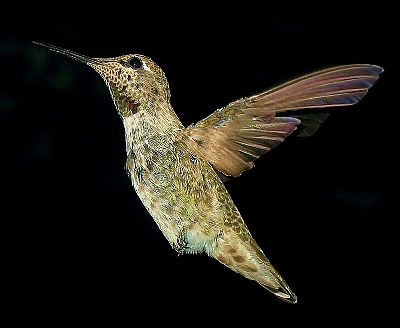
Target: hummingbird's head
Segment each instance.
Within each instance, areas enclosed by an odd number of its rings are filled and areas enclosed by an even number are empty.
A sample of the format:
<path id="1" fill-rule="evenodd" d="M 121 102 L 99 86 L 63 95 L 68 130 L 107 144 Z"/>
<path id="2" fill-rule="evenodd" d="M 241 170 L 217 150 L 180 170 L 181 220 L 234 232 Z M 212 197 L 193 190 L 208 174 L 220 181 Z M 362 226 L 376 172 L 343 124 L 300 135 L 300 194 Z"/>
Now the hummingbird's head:
<path id="1" fill-rule="evenodd" d="M 132 115 L 141 110 L 154 110 L 154 104 L 164 101 L 169 102 L 170 96 L 168 83 L 164 73 L 158 65 L 148 57 L 137 54 L 132 54 L 111 58 L 94 58 L 95 62 L 88 62 L 87 64 L 99 73 L 109 88 L 115 104 L 121 115 L 124 117 Z"/>
<path id="2" fill-rule="evenodd" d="M 53 51 L 57 52 L 84 63 L 93 68 L 103 79 L 108 86 L 115 104 L 121 116 L 125 117 L 133 115 L 139 111 L 145 110 L 150 111 L 155 110 L 154 105 L 156 103 L 169 102 L 170 98 L 169 86 L 164 73 L 158 65 L 148 57 L 137 54 L 132 54 L 109 58 L 93 58 L 78 54 L 74 52 L 51 45 L 35 42 L 33 43 L 46 47 Z"/>

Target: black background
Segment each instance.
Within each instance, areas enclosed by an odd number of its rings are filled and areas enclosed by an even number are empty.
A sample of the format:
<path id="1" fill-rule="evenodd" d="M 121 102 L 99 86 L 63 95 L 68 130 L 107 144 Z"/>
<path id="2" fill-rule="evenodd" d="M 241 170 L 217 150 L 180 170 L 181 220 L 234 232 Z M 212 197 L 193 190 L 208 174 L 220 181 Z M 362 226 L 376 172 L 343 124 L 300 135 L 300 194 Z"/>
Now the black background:
<path id="1" fill-rule="evenodd" d="M 14 320 L 65 322 L 107 323 L 111 326 L 120 326 L 122 322 L 133 324 L 142 319 L 180 325 L 194 323 L 217 324 L 234 324 L 243 320 L 247 324 L 315 324 L 381 321 L 391 317 L 398 302 L 399 222 L 395 197 L 398 184 L 398 112 L 395 65 L 396 23 L 395 11 L 383 1 L 323 2 L 316 4 L 284 2 L 264 4 L 245 3 L 224 5 L 203 2 L 174 5 L 167 3 L 107 3 L 85 10 L 70 3 L 53 3 L 50 8 L 14 8 L 3 12 L 0 40 L 0 196 L 4 259 L 3 265 L 5 296 Z M 383 66 L 386 70 L 364 99 L 355 106 L 336 110 L 312 138 L 291 138 L 256 162 L 256 168 L 227 183 L 227 187 L 254 236 L 269 258 L 298 296 L 298 305 L 286 304 L 256 284 L 231 271 L 205 255 L 179 256 L 172 250 L 137 197 L 124 170 L 125 152 L 123 127 L 104 83 L 90 68 L 32 44 L 30 40 L 46 42 L 93 57 L 112 57 L 129 53 L 139 53 L 149 56 L 164 69 L 170 84 L 173 106 L 185 125 L 195 122 L 231 101 L 257 93 L 305 73 L 335 65 L 355 63 L 369 63 Z"/>

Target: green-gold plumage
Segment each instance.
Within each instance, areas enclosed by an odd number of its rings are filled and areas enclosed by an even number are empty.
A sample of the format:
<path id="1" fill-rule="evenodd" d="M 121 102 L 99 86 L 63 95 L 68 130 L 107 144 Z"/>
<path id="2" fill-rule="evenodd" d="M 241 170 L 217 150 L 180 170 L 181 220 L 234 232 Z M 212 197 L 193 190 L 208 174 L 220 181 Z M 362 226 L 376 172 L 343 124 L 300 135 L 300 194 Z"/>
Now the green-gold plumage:
<path id="1" fill-rule="evenodd" d="M 197 123 L 184 128 L 171 106 L 169 86 L 164 73 L 150 58 L 136 54 L 132 54 L 111 58 L 92 58 L 50 45 L 34 42 L 82 62 L 93 68 L 103 79 L 108 87 L 125 129 L 126 152 L 127 156 L 126 167 L 138 196 L 172 247 L 180 253 L 206 253 L 231 269 L 249 279 L 254 280 L 283 300 L 296 304 L 297 298 L 288 285 L 271 264 L 253 238 L 220 177 L 237 177 L 254 166 L 253 161 L 279 144 L 299 127 L 301 136 L 312 135 L 327 117 L 327 113 L 318 113 L 318 108 L 353 105 L 364 96 L 383 70 L 379 66 L 364 64 L 337 66 L 301 77 L 262 93 L 230 103 Z M 292 112 L 303 109 L 315 109 L 316 113 L 298 114 Z"/>

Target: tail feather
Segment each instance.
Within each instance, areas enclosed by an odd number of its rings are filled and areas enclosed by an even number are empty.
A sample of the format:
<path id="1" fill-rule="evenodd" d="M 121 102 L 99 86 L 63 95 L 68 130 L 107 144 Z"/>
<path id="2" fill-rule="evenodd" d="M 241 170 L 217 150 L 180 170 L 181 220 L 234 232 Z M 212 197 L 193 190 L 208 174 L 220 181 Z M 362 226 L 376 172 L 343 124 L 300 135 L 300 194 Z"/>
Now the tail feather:
<path id="1" fill-rule="evenodd" d="M 285 282 L 285 286 L 281 285 L 278 289 L 274 289 L 268 286 L 261 283 L 259 283 L 260 285 L 278 297 L 284 301 L 289 303 L 296 304 L 297 302 L 297 297 Z"/>
<path id="2" fill-rule="evenodd" d="M 281 299 L 289 303 L 297 304 L 297 297 L 277 271 L 271 264 L 255 241 L 250 236 L 248 240 L 241 239 L 235 232 L 230 230 L 220 237 L 215 247 L 208 254 L 232 270 L 251 280 L 255 281 L 263 287 Z"/>

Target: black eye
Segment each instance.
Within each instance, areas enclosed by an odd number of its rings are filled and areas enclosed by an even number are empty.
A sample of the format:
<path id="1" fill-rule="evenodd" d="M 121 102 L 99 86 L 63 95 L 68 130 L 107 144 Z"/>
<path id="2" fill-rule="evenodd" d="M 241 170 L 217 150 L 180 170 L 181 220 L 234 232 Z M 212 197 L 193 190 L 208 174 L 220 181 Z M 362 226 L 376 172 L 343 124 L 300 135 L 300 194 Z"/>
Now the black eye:
<path id="1" fill-rule="evenodd" d="M 130 66 L 132 66 L 134 68 L 141 68 L 143 65 L 142 61 L 137 57 L 132 57 L 129 62 Z"/>

